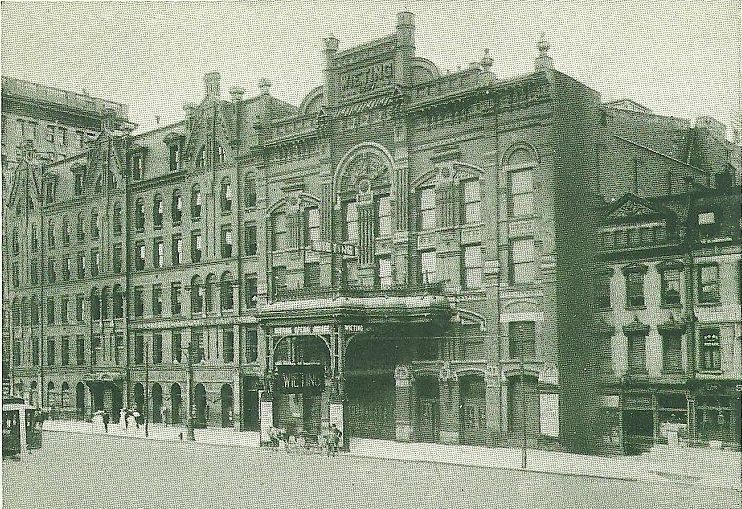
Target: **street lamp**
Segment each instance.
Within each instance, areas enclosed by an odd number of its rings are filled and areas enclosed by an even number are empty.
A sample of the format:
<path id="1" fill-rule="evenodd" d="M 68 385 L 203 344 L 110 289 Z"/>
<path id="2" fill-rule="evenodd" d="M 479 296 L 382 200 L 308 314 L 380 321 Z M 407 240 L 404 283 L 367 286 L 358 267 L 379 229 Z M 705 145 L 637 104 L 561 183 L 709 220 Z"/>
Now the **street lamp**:
<path id="1" fill-rule="evenodd" d="M 527 417 L 526 410 L 526 399 L 525 392 L 526 388 L 525 379 L 524 350 L 523 342 L 521 343 L 520 362 L 521 393 L 522 419 L 523 436 L 521 460 L 521 467 L 524 471 L 527 466 L 527 434 L 526 421 Z"/>
<path id="2" fill-rule="evenodd" d="M 188 405 L 187 428 L 187 441 L 195 441 L 194 426 L 194 386 L 194 371 L 193 364 L 198 361 L 200 354 L 200 345 L 198 341 L 191 340 L 189 343 L 187 359 L 188 379 Z"/>

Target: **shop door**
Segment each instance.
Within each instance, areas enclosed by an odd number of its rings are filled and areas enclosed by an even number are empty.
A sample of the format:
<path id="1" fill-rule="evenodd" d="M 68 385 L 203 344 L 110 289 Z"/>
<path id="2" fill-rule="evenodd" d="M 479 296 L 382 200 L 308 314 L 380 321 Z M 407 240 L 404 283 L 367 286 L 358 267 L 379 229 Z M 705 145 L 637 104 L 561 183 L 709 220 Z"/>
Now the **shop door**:
<path id="1" fill-rule="evenodd" d="M 303 429 L 306 433 L 319 436 L 321 429 L 321 396 L 318 396 L 310 394 L 303 394 Z"/>
<path id="2" fill-rule="evenodd" d="M 243 430 L 255 431 L 260 429 L 259 422 L 259 415 L 258 392 L 253 390 L 244 392 L 243 401 Z"/>
<path id="3" fill-rule="evenodd" d="M 483 378 L 479 377 L 467 377 L 460 380 L 461 400 L 461 443 L 469 445 L 484 445 L 486 441 L 486 419 L 485 386 Z"/>
<path id="4" fill-rule="evenodd" d="M 418 404 L 417 421 L 417 440 L 421 442 L 437 442 L 439 433 L 439 403 L 438 399 L 420 399 Z"/>

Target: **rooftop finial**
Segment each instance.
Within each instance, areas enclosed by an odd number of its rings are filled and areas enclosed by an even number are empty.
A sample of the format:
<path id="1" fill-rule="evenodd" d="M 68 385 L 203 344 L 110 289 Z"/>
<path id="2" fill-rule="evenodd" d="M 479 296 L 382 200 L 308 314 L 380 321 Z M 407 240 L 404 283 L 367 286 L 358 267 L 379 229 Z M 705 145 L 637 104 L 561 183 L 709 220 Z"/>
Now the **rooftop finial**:
<path id="1" fill-rule="evenodd" d="M 261 95 L 265 95 L 269 94 L 270 88 L 272 84 L 271 83 L 267 78 L 261 78 L 259 81 L 259 87 Z"/>
<path id="2" fill-rule="evenodd" d="M 546 38 L 544 30 L 542 31 L 537 46 L 539 53 L 539 57 L 546 57 L 548 52 L 550 48 L 550 45 Z"/>
<path id="3" fill-rule="evenodd" d="M 489 71 L 493 64 L 493 59 L 490 57 L 489 48 L 484 49 L 484 55 L 481 60 L 480 63 L 481 67 L 486 71 Z"/>

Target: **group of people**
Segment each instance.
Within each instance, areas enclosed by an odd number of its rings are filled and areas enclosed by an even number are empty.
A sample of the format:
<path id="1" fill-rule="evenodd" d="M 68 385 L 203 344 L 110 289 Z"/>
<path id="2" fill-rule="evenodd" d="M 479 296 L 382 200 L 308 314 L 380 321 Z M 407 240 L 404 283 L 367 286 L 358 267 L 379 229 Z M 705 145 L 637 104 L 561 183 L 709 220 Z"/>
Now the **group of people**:
<path id="1" fill-rule="evenodd" d="M 123 430 L 128 430 L 130 426 L 137 429 L 139 428 L 139 426 L 144 424 L 144 418 L 142 414 L 136 409 L 131 410 L 129 409 L 121 408 L 119 416 L 119 425 Z"/>
<path id="2" fill-rule="evenodd" d="M 304 434 L 300 432 L 296 433 L 291 433 L 283 428 L 277 428 L 270 426 L 268 433 L 268 437 L 271 445 L 279 448 L 282 444 L 286 451 L 289 451 L 291 447 L 295 445 L 301 447 L 306 445 Z M 342 436 L 342 431 L 338 428 L 336 424 L 332 424 L 324 437 L 324 444 L 325 442 L 328 457 L 332 456 L 336 456 L 339 450 Z"/>

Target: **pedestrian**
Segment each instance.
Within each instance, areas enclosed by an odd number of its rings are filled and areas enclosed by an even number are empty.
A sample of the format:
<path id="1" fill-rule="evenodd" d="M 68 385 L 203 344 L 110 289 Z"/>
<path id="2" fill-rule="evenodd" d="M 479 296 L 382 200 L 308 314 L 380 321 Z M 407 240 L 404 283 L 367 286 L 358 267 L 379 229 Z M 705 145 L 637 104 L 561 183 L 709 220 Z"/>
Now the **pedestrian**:
<path id="1" fill-rule="evenodd" d="M 110 419 L 110 414 L 106 411 L 108 410 L 104 410 L 103 413 L 102 420 L 103 418 L 104 429 L 105 433 L 108 433 L 108 426 Z"/>
<path id="2" fill-rule="evenodd" d="M 135 409 L 132 415 L 133 415 L 137 430 L 139 427 L 141 415 L 139 411 Z"/>
<path id="3" fill-rule="evenodd" d="M 125 429 L 126 427 L 126 409 L 122 408 L 121 407 L 119 414 L 119 425 L 121 429 Z"/>
<path id="4" fill-rule="evenodd" d="M 121 411 L 123 412 L 124 426 L 125 431 L 128 431 L 128 427 L 130 415 L 131 415 L 129 409 L 125 409 Z"/>
<path id="5" fill-rule="evenodd" d="M 335 424 L 332 424 L 329 431 L 328 440 L 329 443 L 328 448 L 328 457 L 331 453 L 333 457 L 336 456 L 339 448 L 339 444 L 342 433 Z"/>

